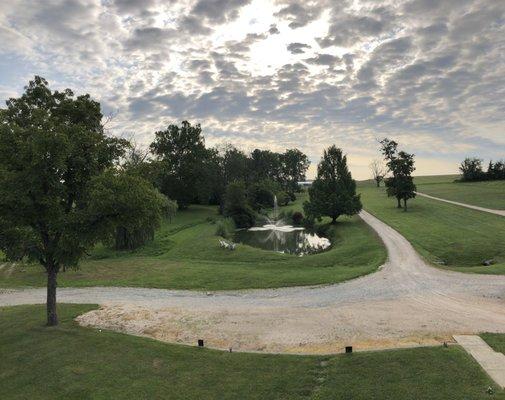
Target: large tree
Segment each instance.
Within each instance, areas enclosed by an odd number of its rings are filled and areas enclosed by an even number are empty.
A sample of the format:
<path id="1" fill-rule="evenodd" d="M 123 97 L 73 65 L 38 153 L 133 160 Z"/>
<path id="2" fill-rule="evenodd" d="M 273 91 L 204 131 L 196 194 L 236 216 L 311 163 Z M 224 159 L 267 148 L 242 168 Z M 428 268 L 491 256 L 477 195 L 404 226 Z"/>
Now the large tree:
<path id="1" fill-rule="evenodd" d="M 333 145 L 324 151 L 323 158 L 319 164 L 317 176 L 308 191 L 310 200 L 304 204 L 304 209 L 307 215 L 312 218 L 319 219 L 323 216 L 328 216 L 332 219 L 332 223 L 335 223 L 337 218 L 342 215 L 353 215 L 359 212 L 362 208 L 360 196 L 356 194 L 356 182 L 352 177 L 347 165 L 347 157 L 343 155 L 342 150 Z"/>
<path id="2" fill-rule="evenodd" d="M 253 181 L 259 181 L 265 179 L 269 179 L 275 181 L 280 181 L 282 173 L 282 169 L 281 154 L 273 152 L 269 150 L 264 150 L 256 149 L 252 151 L 250 158 L 250 169 Z"/>
<path id="3" fill-rule="evenodd" d="M 136 190 L 138 182 L 131 179 L 122 179 L 112 170 L 127 146 L 125 141 L 106 136 L 102 124 L 102 115 L 99 104 L 86 95 L 75 97 L 71 90 L 51 91 L 43 78 L 37 77 L 29 83 L 21 97 L 8 99 L 7 108 L 0 111 L 0 245 L 7 256 L 13 258 L 28 257 L 37 261 L 43 266 L 47 274 L 47 325 L 56 325 L 58 321 L 56 309 L 56 295 L 57 275 L 61 267 L 76 265 L 86 250 L 99 240 L 113 235 L 118 224 L 133 226 L 151 197 L 142 198 L 152 187 Z M 126 203 L 132 200 L 131 192 L 139 196 L 135 206 Z"/>
<path id="4" fill-rule="evenodd" d="M 174 124 L 170 125 L 164 130 L 155 132 L 155 140 L 150 146 L 151 150 L 160 162 L 160 190 L 168 197 L 177 201 L 180 208 L 185 208 L 193 202 L 198 201 L 200 187 L 206 187 L 207 181 L 205 180 L 206 162 L 212 155 L 206 148 L 200 124 L 192 126 L 188 121 L 183 121 L 180 127 Z"/>
<path id="5" fill-rule="evenodd" d="M 386 190 L 389 197 L 396 197 L 398 209 L 402 207 L 401 202 L 403 199 L 403 205 L 404 211 L 407 211 L 407 201 L 416 196 L 416 187 L 413 181 L 412 173 L 415 169 L 414 155 L 407 153 L 404 151 L 398 151 L 398 144 L 394 141 L 385 138 L 380 142 L 382 146 L 382 152 L 385 158 L 388 169 L 393 175 L 385 179 Z"/>
<path id="6" fill-rule="evenodd" d="M 287 149 L 281 156 L 281 162 L 282 184 L 283 188 L 290 196 L 293 201 L 294 199 L 294 194 L 299 191 L 299 187 L 298 182 L 305 180 L 305 175 L 310 163 L 308 157 L 298 149 Z"/>

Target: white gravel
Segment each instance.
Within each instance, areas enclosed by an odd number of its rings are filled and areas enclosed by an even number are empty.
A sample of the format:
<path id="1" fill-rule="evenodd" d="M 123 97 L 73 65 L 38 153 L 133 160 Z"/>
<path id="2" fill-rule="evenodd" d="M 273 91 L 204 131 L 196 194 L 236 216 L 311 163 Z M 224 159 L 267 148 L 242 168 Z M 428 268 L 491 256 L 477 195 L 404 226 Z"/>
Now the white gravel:
<path id="1" fill-rule="evenodd" d="M 306 353 L 339 352 L 344 345 L 351 344 L 360 349 L 400 347 L 438 343 L 450 339 L 453 334 L 470 334 L 484 331 L 505 332 L 505 276 L 465 274 L 437 269 L 427 264 L 403 236 L 367 212 L 362 211 L 360 215 L 381 237 L 388 251 L 389 259 L 380 271 L 348 282 L 328 286 L 217 292 L 211 293 L 154 289 L 109 287 L 73 288 L 58 289 L 58 301 L 69 303 L 99 303 L 101 308 L 78 317 L 81 324 L 146 336 L 170 342 L 194 344 L 198 338 L 204 339 L 209 347 L 247 351 Z M 44 303 L 45 289 L 0 289 L 0 305 Z"/>

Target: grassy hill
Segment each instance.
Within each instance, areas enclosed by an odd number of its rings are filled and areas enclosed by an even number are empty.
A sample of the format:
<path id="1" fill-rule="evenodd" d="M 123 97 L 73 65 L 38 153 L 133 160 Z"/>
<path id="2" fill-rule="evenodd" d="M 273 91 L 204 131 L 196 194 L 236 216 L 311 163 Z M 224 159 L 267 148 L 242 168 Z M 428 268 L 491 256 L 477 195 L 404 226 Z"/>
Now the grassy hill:
<path id="1" fill-rule="evenodd" d="M 436 200 L 420 197 L 410 200 L 408 213 L 396 208 L 396 199 L 388 198 L 383 187 L 377 188 L 369 181 L 359 183 L 359 190 L 361 191 L 364 208 L 397 230 L 407 238 L 419 252 L 429 260 L 443 267 L 465 272 L 505 274 L 505 218 L 495 215 L 441 202 Z M 431 177 L 415 178 L 421 182 L 419 190 L 431 181 L 432 186 L 443 185 L 444 183 L 434 183 Z M 487 267 L 482 265 L 482 261 L 490 259 L 494 260 L 494 265 Z M 447 181 L 447 178 L 437 177 L 440 182 Z"/>
<path id="2" fill-rule="evenodd" d="M 418 191 L 430 195 L 450 200 L 488 208 L 503 210 L 505 209 L 505 181 L 473 182 L 454 182 L 460 177 L 457 175 L 443 175 L 441 176 L 430 176 L 416 177 L 415 181 Z"/>
<path id="3" fill-rule="evenodd" d="M 385 261 L 386 251 L 382 244 L 369 227 L 357 217 L 339 219 L 338 223 L 328 231 L 332 242 L 332 248 L 323 253 L 302 257 L 263 250 L 240 244 L 235 251 L 224 250 L 219 246 L 215 222 L 219 218 L 216 207 L 206 206 L 191 206 L 188 210 L 179 212 L 173 221 L 165 221 L 160 230 L 156 232 L 155 241 L 136 251 L 115 251 L 101 245 L 94 249 L 86 259 L 81 262 L 79 269 L 59 273 L 58 286 L 125 286 L 209 290 L 278 287 L 335 283 L 350 279 L 372 272 Z M 34 264 L 21 264 L 16 266 L 6 265 L 0 271 L 0 287 L 31 286 L 44 286 L 46 277 L 42 268 Z M 304 198 L 303 193 L 294 204 L 289 205 L 289 209 L 301 209 Z"/>

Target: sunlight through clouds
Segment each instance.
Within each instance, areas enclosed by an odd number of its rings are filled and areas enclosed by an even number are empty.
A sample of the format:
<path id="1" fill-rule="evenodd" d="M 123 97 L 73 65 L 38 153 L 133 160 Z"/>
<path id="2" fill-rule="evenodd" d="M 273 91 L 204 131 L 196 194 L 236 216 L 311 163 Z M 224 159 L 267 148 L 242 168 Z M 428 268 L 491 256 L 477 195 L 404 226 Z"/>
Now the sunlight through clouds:
<path id="1" fill-rule="evenodd" d="M 439 2 L 427 0 L 345 0 L 340 2 L 283 0 L 50 0 L 42 2 L 21 0 L 0 4 L 0 101 L 21 93 L 24 85 L 36 74 L 46 77 L 54 88 L 70 87 L 77 92 L 88 92 L 101 103 L 106 114 L 112 112 L 116 115 L 110 127 L 112 133 L 134 132 L 140 143 L 149 144 L 155 130 L 184 119 L 202 123 L 208 143 L 230 142 L 247 150 L 259 146 L 281 151 L 288 147 L 298 147 L 317 162 L 324 146 L 335 143 L 350 155 L 350 165 L 357 178 L 367 178 L 369 160 L 378 156 L 376 138 L 387 136 L 401 140 L 407 150 L 418 155 L 418 174 L 430 173 L 434 164 L 444 173 L 455 172 L 460 159 L 470 155 L 496 159 L 504 157 L 505 89 L 505 3 L 480 0 L 446 0 Z"/>

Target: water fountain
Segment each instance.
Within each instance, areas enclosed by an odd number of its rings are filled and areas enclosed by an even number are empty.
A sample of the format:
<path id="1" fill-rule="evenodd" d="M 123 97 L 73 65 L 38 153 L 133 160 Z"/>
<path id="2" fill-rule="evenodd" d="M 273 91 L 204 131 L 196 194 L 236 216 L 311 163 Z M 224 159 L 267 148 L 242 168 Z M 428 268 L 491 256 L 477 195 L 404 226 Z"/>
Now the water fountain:
<path id="1" fill-rule="evenodd" d="M 327 238 L 321 237 L 313 233 L 306 232 L 305 228 L 289 225 L 279 218 L 278 205 L 277 197 L 274 195 L 272 220 L 267 217 L 267 223 L 261 226 L 253 227 L 247 230 L 237 232 L 237 240 L 252 246 L 283 253 L 296 254 L 301 256 L 326 250 L 330 247 L 331 243 Z"/>

